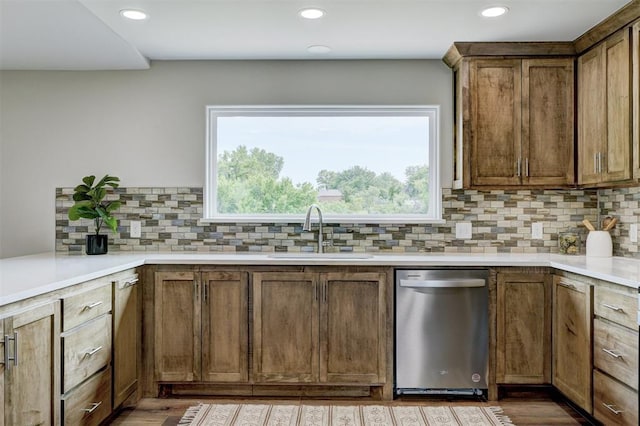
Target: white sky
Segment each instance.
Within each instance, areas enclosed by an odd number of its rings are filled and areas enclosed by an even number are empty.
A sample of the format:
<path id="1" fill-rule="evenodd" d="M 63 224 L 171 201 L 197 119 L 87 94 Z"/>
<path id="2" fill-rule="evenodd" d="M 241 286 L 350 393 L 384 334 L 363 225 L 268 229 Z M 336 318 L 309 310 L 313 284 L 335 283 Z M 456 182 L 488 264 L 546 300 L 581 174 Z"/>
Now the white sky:
<path id="1" fill-rule="evenodd" d="M 317 173 L 323 169 L 335 171 L 343 171 L 355 165 L 367 168 L 377 173 L 388 172 L 403 182 L 406 167 L 428 164 L 428 117 L 372 117 L 218 117 L 217 150 L 218 155 L 225 151 L 233 151 L 238 145 L 244 145 L 249 149 L 257 147 L 284 157 L 284 166 L 280 177 L 290 177 L 294 183 L 308 182 L 316 186 Z"/>

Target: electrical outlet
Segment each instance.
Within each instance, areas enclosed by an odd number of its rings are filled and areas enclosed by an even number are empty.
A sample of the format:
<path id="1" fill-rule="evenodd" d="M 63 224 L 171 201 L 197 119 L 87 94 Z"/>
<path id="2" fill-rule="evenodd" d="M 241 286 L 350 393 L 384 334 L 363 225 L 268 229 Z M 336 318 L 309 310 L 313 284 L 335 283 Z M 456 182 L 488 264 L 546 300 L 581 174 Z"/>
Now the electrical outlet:
<path id="1" fill-rule="evenodd" d="M 130 221 L 130 234 L 131 238 L 140 238 L 141 236 L 141 222 L 139 221 Z"/>
<path id="2" fill-rule="evenodd" d="M 541 222 L 534 222 L 536 223 L 532 223 L 531 229 L 531 233 L 532 239 L 543 239 L 543 223 Z"/>
<path id="3" fill-rule="evenodd" d="M 456 223 L 456 238 L 459 239 L 471 239 L 472 237 L 472 226 L 470 222 L 458 222 L 460 223 Z"/>
<path id="4" fill-rule="evenodd" d="M 632 223 L 634 224 L 630 224 L 629 236 L 631 242 L 636 243 L 638 242 L 638 224 L 636 223 Z"/>

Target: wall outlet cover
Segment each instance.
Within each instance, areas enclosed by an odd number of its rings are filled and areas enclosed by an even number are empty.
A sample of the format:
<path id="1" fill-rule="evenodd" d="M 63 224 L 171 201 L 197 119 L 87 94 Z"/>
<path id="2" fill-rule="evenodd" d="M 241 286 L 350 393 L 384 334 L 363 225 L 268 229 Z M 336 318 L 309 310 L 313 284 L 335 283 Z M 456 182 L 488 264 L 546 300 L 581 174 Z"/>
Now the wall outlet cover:
<path id="1" fill-rule="evenodd" d="M 636 223 L 632 223 L 634 224 L 630 224 L 629 236 L 631 242 L 636 243 L 638 242 L 638 224 Z"/>
<path id="2" fill-rule="evenodd" d="M 531 230 L 532 239 L 543 239 L 543 223 L 541 222 L 534 222 L 536 223 L 532 223 Z"/>
<path id="3" fill-rule="evenodd" d="M 456 239 L 471 239 L 472 237 L 472 224 L 469 222 L 459 222 L 457 223 L 456 224 Z"/>
<path id="4" fill-rule="evenodd" d="M 133 238 L 140 238 L 141 236 L 141 222 L 139 221 L 131 221 L 130 224 L 130 237 Z"/>

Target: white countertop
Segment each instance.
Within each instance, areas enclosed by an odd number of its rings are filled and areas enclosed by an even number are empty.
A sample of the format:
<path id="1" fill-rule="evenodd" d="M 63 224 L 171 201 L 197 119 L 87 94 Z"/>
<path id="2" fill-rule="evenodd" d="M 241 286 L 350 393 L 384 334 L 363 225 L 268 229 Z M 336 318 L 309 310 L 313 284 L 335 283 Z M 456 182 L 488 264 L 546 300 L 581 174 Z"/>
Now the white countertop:
<path id="1" fill-rule="evenodd" d="M 341 259 L 304 257 L 300 258 L 275 258 L 265 254 L 211 254 L 189 253 L 145 253 L 140 254 L 126 253 L 113 253 L 97 256 L 46 253 L 0 260 L 0 306 L 22 300 L 110 274 L 146 264 L 208 264 L 233 265 L 355 265 L 409 267 L 458 266 L 541 266 L 554 268 L 612 282 L 634 288 L 640 287 L 640 260 L 616 257 L 610 258 L 588 258 L 584 256 L 571 256 L 552 254 L 459 254 L 427 253 L 411 255 L 395 254 L 376 255 L 363 259 L 346 257 Z"/>

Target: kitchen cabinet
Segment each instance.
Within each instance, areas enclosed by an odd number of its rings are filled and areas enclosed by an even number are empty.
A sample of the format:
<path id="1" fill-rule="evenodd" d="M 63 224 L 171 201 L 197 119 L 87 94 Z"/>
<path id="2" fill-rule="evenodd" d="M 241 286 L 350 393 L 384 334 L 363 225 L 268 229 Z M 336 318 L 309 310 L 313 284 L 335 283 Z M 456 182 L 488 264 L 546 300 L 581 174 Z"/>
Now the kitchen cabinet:
<path id="1" fill-rule="evenodd" d="M 205 272 L 185 271 L 183 272 L 156 272 L 154 287 L 155 376 L 157 381 L 166 382 L 194 382 L 205 381 L 228 382 L 242 382 L 248 380 L 248 313 L 247 272 Z"/>
<path id="2" fill-rule="evenodd" d="M 61 335 L 62 349 L 62 394 L 61 396 L 63 425 L 98 425 L 112 413 L 112 383 L 111 368 L 113 344 L 112 329 L 112 283 L 108 277 L 84 284 L 89 288 L 62 298 L 62 331 Z M 95 383 L 103 384 L 96 388 Z"/>
<path id="3" fill-rule="evenodd" d="M 554 276 L 553 285 L 553 373 L 552 384 L 567 397 L 587 412 L 592 413 L 592 325 L 593 287 L 580 281 L 566 277 Z"/>
<path id="4" fill-rule="evenodd" d="M 637 290 L 608 283 L 603 283 L 595 287 L 594 296 L 594 314 L 593 367 L 594 417 L 604 424 L 631 425 L 638 425 L 638 349 L 639 343 L 637 321 L 638 298 Z"/>
<path id="5" fill-rule="evenodd" d="M 627 27 L 614 34 L 578 58 L 578 184 L 585 186 L 594 186 L 632 179 L 632 147 L 631 108 L 632 104 L 631 29 Z"/>
<path id="6" fill-rule="evenodd" d="M 477 50 L 470 50 L 474 56 L 460 58 L 456 63 L 449 51 L 444 61 L 454 68 L 455 101 L 454 186 L 458 188 L 527 187 L 569 187 L 575 183 L 574 168 L 573 112 L 574 108 L 574 70 L 572 58 L 515 56 L 481 57 Z"/>
<path id="7" fill-rule="evenodd" d="M 631 40 L 632 48 L 632 108 L 633 114 L 632 118 L 633 126 L 633 146 L 634 168 L 633 176 L 635 180 L 640 180 L 640 20 L 633 25 L 631 30 L 632 34 Z"/>
<path id="8" fill-rule="evenodd" d="M 119 279 L 113 281 L 112 289 L 113 293 L 113 387 L 114 399 L 113 403 L 114 409 L 118 407 L 137 389 L 139 367 L 141 332 L 141 301 L 137 274 L 132 272 L 130 276 Z"/>
<path id="9" fill-rule="evenodd" d="M 547 273 L 506 273 L 502 272 L 497 274 L 497 303 L 496 383 L 501 384 L 546 384 L 551 382 L 551 282 Z"/>
<path id="10" fill-rule="evenodd" d="M 0 369 L 0 384 L 4 383 L 0 399 L 4 398 L 4 403 L 0 411 L 3 415 L 4 424 L 9 425 L 29 424 L 30 425 L 60 425 L 60 368 L 59 364 L 60 354 L 60 303 L 56 301 L 28 309 L 7 317 L 0 321 L 4 338 L 3 345 L 3 363 Z"/>
<path id="11" fill-rule="evenodd" d="M 253 318 L 254 378 L 256 382 L 360 384 L 382 384 L 386 382 L 386 274 L 363 272 L 258 272 L 253 274 Z"/>

